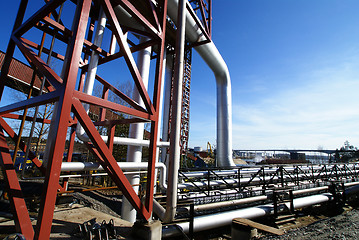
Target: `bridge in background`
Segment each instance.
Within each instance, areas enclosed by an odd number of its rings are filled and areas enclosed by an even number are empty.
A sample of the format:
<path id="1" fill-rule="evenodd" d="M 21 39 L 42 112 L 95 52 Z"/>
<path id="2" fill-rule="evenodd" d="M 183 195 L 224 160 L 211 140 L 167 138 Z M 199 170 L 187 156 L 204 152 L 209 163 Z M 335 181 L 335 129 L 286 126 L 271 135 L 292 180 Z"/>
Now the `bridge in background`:
<path id="1" fill-rule="evenodd" d="M 336 150 L 324 149 L 319 149 L 315 150 L 311 149 L 312 150 L 304 149 L 262 149 L 264 150 L 259 149 L 253 150 L 254 149 L 247 150 L 249 149 L 243 149 L 245 150 L 239 149 L 241 150 L 234 150 L 234 152 L 281 152 L 296 153 L 315 152 L 317 152 L 329 154 L 334 154 L 336 151 L 341 152 L 354 152 L 357 150 L 340 150 L 334 149 Z"/>

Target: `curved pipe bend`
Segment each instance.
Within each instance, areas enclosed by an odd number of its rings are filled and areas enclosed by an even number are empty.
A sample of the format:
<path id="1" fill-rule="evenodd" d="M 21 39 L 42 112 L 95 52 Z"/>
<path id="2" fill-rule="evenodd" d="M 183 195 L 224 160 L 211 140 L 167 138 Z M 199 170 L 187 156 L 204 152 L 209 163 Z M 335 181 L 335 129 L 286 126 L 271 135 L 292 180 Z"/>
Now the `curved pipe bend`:
<path id="1" fill-rule="evenodd" d="M 230 75 L 226 64 L 213 42 L 212 41 L 206 44 L 200 45 L 194 48 L 199 54 L 211 69 L 215 75 L 217 87 L 217 159 L 219 167 L 235 166 L 232 157 L 232 112 L 231 89 Z M 189 13 L 186 13 L 186 39 L 192 43 L 206 40 L 196 22 Z M 177 0 L 168 0 L 168 14 L 174 22 L 177 22 L 177 12 L 179 1 Z"/>

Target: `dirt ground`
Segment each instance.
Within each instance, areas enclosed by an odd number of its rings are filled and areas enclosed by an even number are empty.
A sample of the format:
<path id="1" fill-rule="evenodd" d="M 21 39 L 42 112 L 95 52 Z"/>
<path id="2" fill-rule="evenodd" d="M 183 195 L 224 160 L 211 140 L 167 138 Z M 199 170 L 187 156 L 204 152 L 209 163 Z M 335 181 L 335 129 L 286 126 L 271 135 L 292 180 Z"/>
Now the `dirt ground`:
<path id="1" fill-rule="evenodd" d="M 277 236 L 269 235 L 260 237 L 259 239 L 264 240 L 311 240 L 334 239 L 359 239 L 359 209 L 353 209 L 350 211 L 346 211 L 341 214 L 314 222 L 306 226 L 295 229 L 289 230 L 286 234 L 281 236 Z"/>

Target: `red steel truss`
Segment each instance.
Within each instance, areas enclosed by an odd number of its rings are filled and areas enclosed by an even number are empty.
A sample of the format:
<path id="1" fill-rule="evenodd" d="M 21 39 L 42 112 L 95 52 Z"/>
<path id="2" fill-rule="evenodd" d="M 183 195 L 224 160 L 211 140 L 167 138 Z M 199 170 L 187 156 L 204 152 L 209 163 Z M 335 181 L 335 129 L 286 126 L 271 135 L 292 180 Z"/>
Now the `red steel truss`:
<path id="1" fill-rule="evenodd" d="M 198 42 L 192 45 L 194 46 L 206 43 L 210 41 L 211 41 L 212 27 L 212 0 L 189 0 L 188 3 L 192 8 L 192 9 L 188 7 L 186 8 L 196 21 L 199 20 L 200 22 L 199 26 L 203 34 L 206 38 L 206 40 L 202 42 Z"/>
<path id="2" fill-rule="evenodd" d="M 9 66 L 16 47 L 20 50 L 29 63 L 46 82 L 45 87 L 49 91 L 40 96 L 31 97 L 27 100 L 8 105 L 0 108 L 0 163 L 3 175 L 5 179 L 14 216 L 16 230 L 24 235 L 26 239 L 49 239 L 51 228 L 57 192 L 61 187 L 59 182 L 62 160 L 69 129 L 73 128 L 77 122 L 81 123 L 90 140 L 88 144 L 102 166 L 137 211 L 142 219 L 149 220 L 152 212 L 157 134 L 159 130 L 158 119 L 161 79 L 165 41 L 167 0 L 159 0 L 155 6 L 151 0 L 136 1 L 132 0 L 80 0 L 76 1 L 58 0 L 49 1 L 33 15 L 23 22 L 23 18 L 27 5 L 27 0 L 22 0 L 1 71 L 0 82 L 0 96 L 2 97 Z M 53 118 L 51 127 L 55 132 L 53 141 L 57 143 L 49 146 L 49 157 L 45 168 L 34 155 L 29 155 L 36 165 L 41 169 L 45 176 L 44 185 L 36 229 L 33 228 L 18 179 L 10 157 L 9 148 L 5 139 L 5 132 L 15 140 L 19 138 L 3 118 L 11 116 L 16 119 L 15 112 L 26 108 L 38 106 L 53 102 L 57 103 L 57 111 Z M 151 128 L 145 204 L 143 204 L 128 181 L 112 154 L 112 149 L 114 134 L 113 127 L 117 124 L 127 124 L 133 122 L 147 122 L 151 124 Z M 144 103 L 145 109 L 140 105 L 100 76 L 95 77 L 104 90 L 101 98 L 85 94 L 82 90 L 87 69 L 88 58 L 94 50 L 100 55 L 99 66 L 120 58 L 124 59 L 134 83 Z M 38 52 L 41 45 L 32 41 L 26 37 L 26 33 L 34 29 L 55 37 L 59 41 L 66 45 L 66 54 L 60 54 L 61 49 L 50 54 L 57 59 L 63 61 L 63 72 L 61 76 L 41 59 Z M 95 17 L 101 6 L 107 17 L 107 29 L 116 39 L 120 50 L 112 54 L 91 42 Z M 133 53 L 145 48 L 151 45 L 155 51 L 153 57 L 156 63 L 152 92 L 152 98 L 144 86 L 140 73 L 134 59 Z M 106 109 L 115 112 L 119 112 L 128 116 L 128 120 L 119 121 L 101 118 L 99 123 L 94 123 L 90 118 L 84 107 L 83 102 L 100 108 L 103 116 Z M 117 20 L 113 7 L 120 4 L 136 20 L 136 24 L 142 26 L 140 30 L 131 28 Z M 58 14 L 58 8 L 64 3 L 75 9 L 73 28 L 67 26 L 61 21 L 54 20 Z M 139 36 L 145 36 L 150 40 L 141 44 L 137 44 L 132 40 L 127 39 L 124 33 L 135 34 Z M 108 125 L 109 142 L 105 143 L 102 139 L 96 125 Z M 109 90 L 127 104 L 118 104 L 107 99 Z M 25 151 L 26 147 L 22 141 L 19 146 Z M 70 139 L 73 143 L 74 132 L 72 131 Z M 49 50 L 45 48 L 41 50 L 46 54 Z M 46 121 L 40 119 L 36 121 Z"/>

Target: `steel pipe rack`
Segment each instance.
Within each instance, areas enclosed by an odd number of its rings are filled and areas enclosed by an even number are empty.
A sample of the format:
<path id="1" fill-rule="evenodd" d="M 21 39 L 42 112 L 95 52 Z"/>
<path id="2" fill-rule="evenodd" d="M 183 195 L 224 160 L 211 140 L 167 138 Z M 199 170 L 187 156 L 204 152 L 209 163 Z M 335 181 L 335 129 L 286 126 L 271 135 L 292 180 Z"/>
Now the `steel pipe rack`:
<path id="1" fill-rule="evenodd" d="M 232 120 L 230 75 L 226 63 L 211 39 L 211 1 L 159 0 L 142 1 L 132 0 L 121 1 L 109 0 L 56 0 L 48 1 L 24 21 L 28 0 L 22 0 L 8 46 L 0 77 L 0 97 L 4 97 L 3 93 L 14 51 L 18 48 L 39 77 L 44 80 L 44 94 L 0 107 L 0 163 L 12 207 L 16 231 L 23 234 L 26 239 L 49 239 L 50 235 L 57 192 L 67 190 L 67 179 L 72 175 L 65 173 L 63 186 L 60 182 L 62 168 L 72 171 L 102 168 L 111 178 L 144 222 L 152 220 L 153 207 L 167 221 L 173 221 L 177 206 L 177 198 L 205 203 L 222 201 L 221 206 L 255 203 L 264 200 L 263 193 L 271 192 L 270 188 L 290 186 L 295 191 L 300 184 L 306 183 L 318 189 L 298 190 L 301 195 L 324 190 L 330 181 L 354 182 L 358 177 L 357 164 L 343 165 L 301 166 L 271 168 L 267 167 L 248 169 L 235 167 L 232 158 Z M 179 158 L 178 153 L 178 119 L 163 118 L 172 123 L 170 141 L 159 141 L 163 84 L 166 53 L 171 61 L 179 63 L 176 85 L 181 81 L 181 62 L 179 58 L 185 39 L 199 54 L 215 74 L 217 89 L 217 154 L 219 166 L 230 169 L 208 169 L 201 171 L 178 173 Z M 30 217 L 11 158 L 6 140 L 6 134 L 15 141 L 25 153 L 28 147 L 3 118 L 22 119 L 26 121 L 31 117 L 16 113 L 27 108 L 42 106 L 48 103 L 55 103 L 55 108 L 51 122 L 43 163 L 30 150 L 29 157 L 44 176 L 44 187 L 36 227 L 32 226 Z M 136 99 L 118 88 L 115 83 L 99 75 L 104 73 L 96 70 L 107 64 L 121 60 L 138 94 Z M 213 217 L 219 217 L 218 226 L 228 222 L 233 214 L 251 218 L 269 214 L 265 209 L 272 209 L 271 204 L 256 207 L 208 216 L 199 216 L 195 221 L 195 230 L 204 230 L 210 228 Z M 119 164 L 113 154 L 114 144 L 149 148 L 149 160 L 145 163 Z M 116 136 L 115 131 L 117 125 L 150 123 L 149 138 Z M 71 163 L 76 133 L 96 159 L 97 163 Z M 135 174 L 145 171 L 147 179 L 144 201 L 141 200 L 124 173 Z M 170 197 L 164 210 L 154 199 L 155 183 L 157 179 L 156 168 L 161 168 L 161 186 Z M 325 202 L 337 196 L 327 193 L 296 199 L 295 208 Z M 49 50 L 37 42 L 37 37 L 27 32 L 47 33 L 64 46 Z M 57 59 L 63 65 L 60 75 L 40 58 L 42 51 Z M 170 148 L 171 162 L 169 166 L 157 163 L 159 146 L 164 152 L 166 147 Z M 141 64 L 146 71 L 139 71 L 141 67 L 135 59 L 137 53 L 146 49 L 146 60 Z M 95 122 L 88 112 L 88 106 L 93 106 L 100 114 Z M 93 95 L 94 82 L 103 90 L 98 96 Z M 107 32 L 111 43 L 103 44 L 102 31 Z M 72 23 L 58 16 L 61 7 L 62 16 L 74 16 Z M 148 88 L 145 84 L 147 70 L 152 70 Z M 201 13 L 199 18 L 192 6 L 198 4 Z M 110 93 L 122 100 L 120 104 L 109 97 Z M 62 163 L 65 149 L 68 155 L 67 163 Z M 99 126 L 107 128 L 106 135 L 99 131 Z M 180 103 L 180 95 L 172 99 L 173 103 Z M 183 223 L 182 228 L 187 232 L 189 224 Z M 205 210 L 217 205 L 199 207 Z M 119 67 L 113 67 L 114 74 L 118 72 Z M 36 119 L 47 124 L 50 120 Z M 328 192 L 336 188 L 329 185 Z M 174 48 L 177 52 L 176 56 L 171 52 Z M 154 62 L 153 67 L 149 67 L 149 62 Z M 174 39 L 177 30 L 179 38 Z M 170 74 L 165 79 L 172 79 Z M 174 91 L 182 92 L 176 87 Z M 70 144 L 66 149 L 67 140 Z"/>

